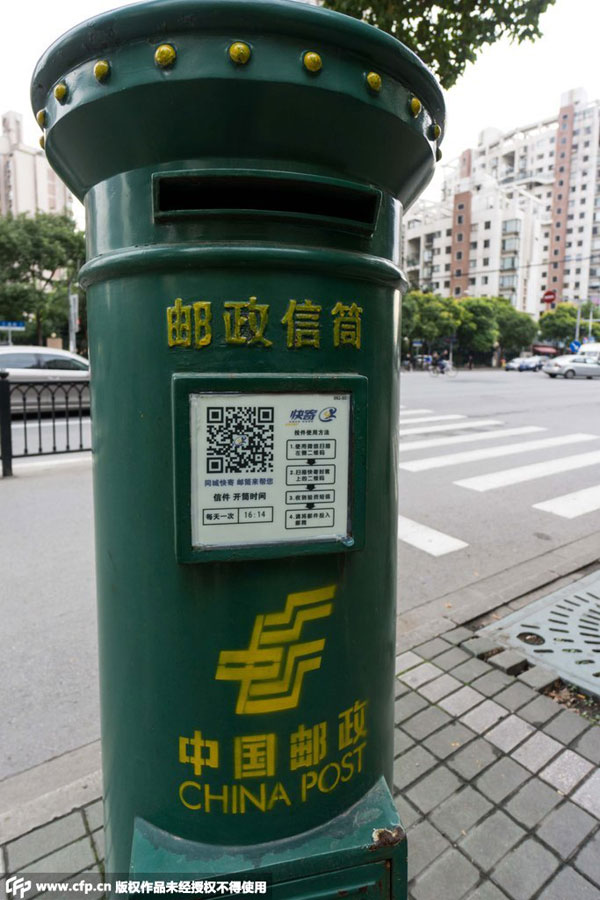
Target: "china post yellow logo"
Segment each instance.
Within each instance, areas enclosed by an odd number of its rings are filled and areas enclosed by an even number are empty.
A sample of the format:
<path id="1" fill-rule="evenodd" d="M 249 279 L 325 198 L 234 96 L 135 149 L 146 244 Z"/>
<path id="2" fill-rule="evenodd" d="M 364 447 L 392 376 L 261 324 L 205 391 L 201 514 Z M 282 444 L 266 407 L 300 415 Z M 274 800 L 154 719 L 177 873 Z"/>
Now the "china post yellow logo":
<path id="1" fill-rule="evenodd" d="M 305 622 L 331 616 L 336 586 L 331 585 L 323 588 L 288 595 L 283 612 L 256 615 L 249 647 L 245 650 L 221 651 L 215 678 L 219 680 L 240 681 L 240 686 L 236 709 L 236 714 L 250 714 L 272 712 L 296 708 L 299 702 L 303 678 L 306 673 L 320 668 L 325 639 L 306 641 L 300 640 Z"/>

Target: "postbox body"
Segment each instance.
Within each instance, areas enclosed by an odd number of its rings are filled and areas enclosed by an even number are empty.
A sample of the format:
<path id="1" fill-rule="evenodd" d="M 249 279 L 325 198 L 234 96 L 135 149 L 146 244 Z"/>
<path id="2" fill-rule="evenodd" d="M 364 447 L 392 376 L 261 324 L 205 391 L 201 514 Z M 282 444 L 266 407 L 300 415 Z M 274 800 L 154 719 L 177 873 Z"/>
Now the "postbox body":
<path id="1" fill-rule="evenodd" d="M 108 871 L 199 876 L 268 873 L 279 897 L 405 895 L 405 841 L 391 798 L 395 636 L 398 378 L 401 275 L 395 261 L 401 205 L 412 200 L 431 175 L 443 114 L 442 100 L 429 73 L 395 40 L 353 20 L 293 2 L 179 1 L 143 4 L 100 17 L 62 38 L 38 65 L 33 90 L 35 112 L 44 109 L 48 160 L 86 204 L 89 260 L 81 275 L 87 290 L 93 393 L 94 472 L 107 863 Z"/>

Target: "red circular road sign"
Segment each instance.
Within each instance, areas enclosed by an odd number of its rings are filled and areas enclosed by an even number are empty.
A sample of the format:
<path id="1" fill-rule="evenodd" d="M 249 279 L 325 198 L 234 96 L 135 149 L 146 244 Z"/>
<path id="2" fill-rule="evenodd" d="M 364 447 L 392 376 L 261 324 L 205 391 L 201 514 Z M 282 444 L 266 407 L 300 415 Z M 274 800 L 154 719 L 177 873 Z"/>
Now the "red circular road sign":
<path id="1" fill-rule="evenodd" d="M 556 301 L 556 290 L 546 290 L 542 297 L 542 303 L 551 303 Z"/>

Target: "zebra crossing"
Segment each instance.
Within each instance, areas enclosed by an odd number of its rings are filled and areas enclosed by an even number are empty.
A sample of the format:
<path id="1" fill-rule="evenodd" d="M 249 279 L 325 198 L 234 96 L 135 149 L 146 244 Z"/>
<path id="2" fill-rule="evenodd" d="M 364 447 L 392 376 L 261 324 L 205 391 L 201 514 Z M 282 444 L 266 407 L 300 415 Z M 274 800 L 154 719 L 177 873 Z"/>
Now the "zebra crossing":
<path id="1" fill-rule="evenodd" d="M 473 418 L 466 415 L 445 413 L 441 415 L 430 409 L 401 407 L 400 418 L 399 470 L 409 478 L 418 473 L 447 469 L 453 485 L 466 491 L 484 493 L 549 478 L 548 491 L 557 490 L 550 476 L 580 470 L 592 482 L 598 482 L 600 462 L 600 433 L 580 432 L 552 435 L 548 428 L 535 425 L 507 427 L 501 419 Z M 436 557 L 463 550 L 470 545 L 458 535 L 450 535 L 400 515 L 398 536 L 400 541 Z M 531 504 L 531 508 L 563 519 L 573 519 L 600 510 L 600 483 L 592 483 L 582 489 L 565 493 Z M 489 461 L 492 467 L 489 471 L 456 479 L 452 478 L 452 467 L 468 464 L 485 464 Z M 519 465 L 519 456 L 550 451 L 558 452 L 551 458 Z M 515 457 L 515 465 L 506 468 L 505 460 Z M 432 451 L 413 458 L 408 455 L 418 451 Z M 507 438 L 519 438 L 508 443 Z"/>

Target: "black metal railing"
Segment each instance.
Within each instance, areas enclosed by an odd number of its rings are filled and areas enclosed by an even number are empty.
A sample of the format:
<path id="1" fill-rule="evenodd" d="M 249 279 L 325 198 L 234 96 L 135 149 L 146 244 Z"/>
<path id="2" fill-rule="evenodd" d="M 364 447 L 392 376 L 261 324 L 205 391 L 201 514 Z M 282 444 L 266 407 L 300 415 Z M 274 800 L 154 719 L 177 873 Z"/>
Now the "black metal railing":
<path id="1" fill-rule="evenodd" d="M 90 406 L 89 382 L 76 380 L 11 382 L 7 372 L 0 371 L 0 456 L 2 460 L 2 473 L 4 477 L 12 475 L 12 460 L 16 458 L 78 452 L 91 449 L 91 434 L 89 418 Z"/>

